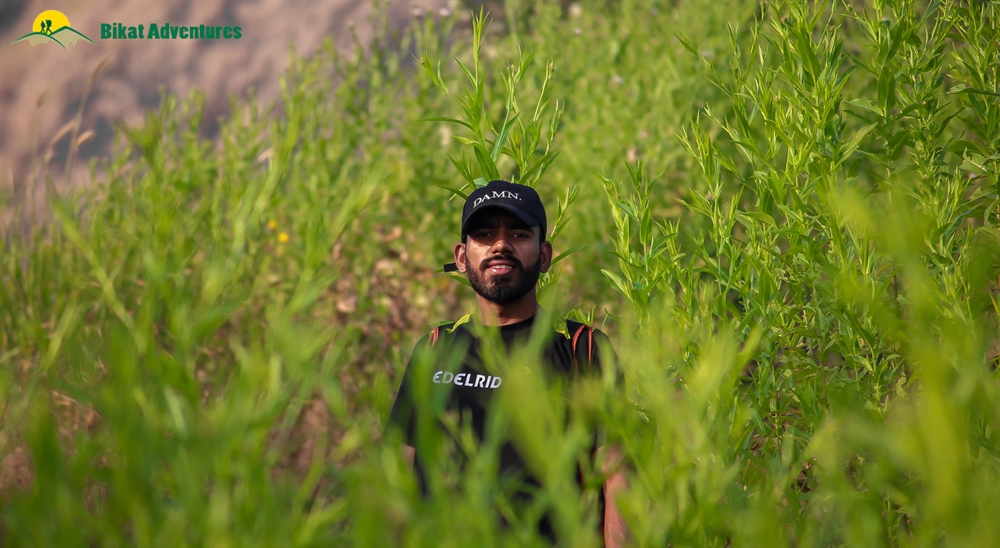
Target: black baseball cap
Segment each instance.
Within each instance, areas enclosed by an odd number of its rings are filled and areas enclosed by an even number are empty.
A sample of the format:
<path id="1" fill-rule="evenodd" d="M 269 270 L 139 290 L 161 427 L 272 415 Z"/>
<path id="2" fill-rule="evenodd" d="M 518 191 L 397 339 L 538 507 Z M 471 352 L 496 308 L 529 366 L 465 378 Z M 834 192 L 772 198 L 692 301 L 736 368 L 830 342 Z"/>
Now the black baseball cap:
<path id="1" fill-rule="evenodd" d="M 528 186 L 501 180 L 493 180 L 483 187 L 477 189 L 470 194 L 464 205 L 462 218 L 461 233 L 463 240 L 467 233 L 470 219 L 483 210 L 494 208 L 499 208 L 511 213 L 531 227 L 539 226 L 544 240 L 547 224 L 545 210 L 540 198 L 536 191 Z M 444 264 L 444 271 L 448 272 L 457 270 L 455 263 Z"/>

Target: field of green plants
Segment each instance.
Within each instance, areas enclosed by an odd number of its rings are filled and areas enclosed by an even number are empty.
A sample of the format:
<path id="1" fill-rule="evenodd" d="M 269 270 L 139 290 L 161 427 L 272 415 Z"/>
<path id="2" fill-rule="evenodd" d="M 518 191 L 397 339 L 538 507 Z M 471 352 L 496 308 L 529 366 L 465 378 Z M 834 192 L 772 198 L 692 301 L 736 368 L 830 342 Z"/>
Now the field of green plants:
<path id="1" fill-rule="evenodd" d="M 550 511 L 562 546 L 598 546 L 596 501 L 601 469 L 587 459 L 590 432 L 600 428 L 621 451 L 629 488 L 619 501 L 632 544 L 646 546 L 1000 546 L 1000 3 L 995 0 L 828 2 L 508 2 L 484 21 L 468 13 L 418 17 L 401 33 L 382 23 L 373 44 L 344 53 L 329 46 L 310 58 L 294 57 L 275 106 L 237 97 L 216 138 L 202 136 L 202 96 L 166 97 L 141 126 L 120 130 L 112 157 L 91 165 L 96 184 L 58 196 L 49 170 L 25 184 L 48 190 L 49 218 L 3 226 L 0 260 L 0 458 L 4 460 L 0 536 L 3 546 L 537 545 L 536 521 Z M 480 446 L 466 431 L 418 440 L 441 457 L 428 468 L 430 495 L 422 498 L 397 442 L 381 435 L 406 361 L 430 326 L 475 311 L 472 289 L 440 271 L 457 239 L 462 194 L 495 176 L 535 185 L 546 202 L 558 262 L 539 293 L 546 312 L 592 322 L 611 336 L 622 375 L 560 387 L 512 370 L 498 425 Z M 496 478 L 496 445 L 510 434 L 544 484 L 532 507 L 518 507 Z M 529 345 L 496 365 L 537 362 L 540 349 Z M 28 219 L 21 206 L 0 195 L 0 207 Z M 581 491 L 572 477 L 580 465 L 590 488 Z M 418 351 L 416 365 L 448 358 Z M 498 507 L 512 525 L 498 528 Z"/>

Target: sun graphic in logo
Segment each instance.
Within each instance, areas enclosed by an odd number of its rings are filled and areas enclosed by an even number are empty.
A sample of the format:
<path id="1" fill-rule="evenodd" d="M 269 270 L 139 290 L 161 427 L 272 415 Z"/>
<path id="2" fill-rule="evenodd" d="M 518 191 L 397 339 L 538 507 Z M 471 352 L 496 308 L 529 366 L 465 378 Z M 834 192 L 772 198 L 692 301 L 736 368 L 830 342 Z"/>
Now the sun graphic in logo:
<path id="1" fill-rule="evenodd" d="M 78 41 L 85 40 L 93 44 L 95 43 L 82 33 L 72 28 L 69 20 L 66 15 L 56 10 L 47 10 L 40 13 L 35 19 L 32 26 L 32 32 L 17 39 L 11 43 L 16 43 L 26 39 L 31 46 L 46 43 L 55 43 L 67 50 L 66 45 L 74 46 Z"/>

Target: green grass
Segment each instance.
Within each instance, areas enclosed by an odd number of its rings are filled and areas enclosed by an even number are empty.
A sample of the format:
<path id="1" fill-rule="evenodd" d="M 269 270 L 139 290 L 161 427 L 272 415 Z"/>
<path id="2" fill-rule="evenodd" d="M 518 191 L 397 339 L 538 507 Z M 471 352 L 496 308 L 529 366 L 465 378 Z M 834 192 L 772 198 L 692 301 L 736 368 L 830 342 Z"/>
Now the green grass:
<path id="1" fill-rule="evenodd" d="M 579 465 L 592 487 L 602 476 L 584 456 L 591 430 L 600 426 L 623 451 L 630 488 L 619 502 L 636 545 L 1000 545 L 1000 357 L 1000 163 L 999 4 L 876 2 L 865 5 L 779 3 L 624 3 L 610 7 L 512 4 L 489 28 L 457 18 L 418 20 L 398 37 L 382 28 L 368 52 L 337 53 L 330 45 L 309 60 L 294 56 L 276 106 L 237 98 L 215 141 L 200 138 L 201 97 L 169 98 L 140 125 L 120 132 L 113 156 L 91 167 L 105 182 L 60 198 L 46 169 L 36 186 L 48 188 L 52 220 L 24 234 L 4 225 L 0 280 L 0 452 L 6 464 L 30 454 L 30 488 L 4 487 L 0 531 L 5 545 L 437 545 L 536 544 L 534 519 L 551 506 L 559 538 L 571 546 L 595 544 L 596 495 L 570 481 Z M 457 430 L 456 441 L 423 431 L 419 443 L 443 456 L 429 472 L 433 493 L 422 500 L 393 440 L 379 439 L 407 355 L 430 324 L 475 310 L 471 290 L 434 270 L 450 260 L 462 203 L 450 197 L 497 175 L 536 185 L 557 222 L 556 253 L 568 252 L 541 292 L 546 309 L 601 325 L 611 334 L 625 379 L 546 387 L 540 378 L 509 372 L 510 396 L 499 403 L 497 426 L 481 446 Z M 534 508 L 518 508 L 493 473 L 505 423 L 545 484 Z M 529 346 L 488 366 L 538 361 L 538 349 Z M 490 517 L 499 506 L 514 525 L 501 531 Z M 421 367 L 443 357 L 419 355 Z"/>

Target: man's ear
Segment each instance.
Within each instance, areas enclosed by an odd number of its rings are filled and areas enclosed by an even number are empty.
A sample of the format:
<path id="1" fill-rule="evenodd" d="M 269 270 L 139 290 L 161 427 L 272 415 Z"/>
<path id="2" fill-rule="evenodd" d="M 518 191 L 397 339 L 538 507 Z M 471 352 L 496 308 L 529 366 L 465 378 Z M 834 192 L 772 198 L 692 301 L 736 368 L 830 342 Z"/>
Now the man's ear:
<path id="1" fill-rule="evenodd" d="M 462 243 L 456 243 L 454 250 L 454 257 L 456 266 L 459 272 L 464 273 L 467 271 L 466 258 L 467 260 L 466 251 L 466 244 Z"/>
<path id="2" fill-rule="evenodd" d="M 553 255 L 553 251 L 551 243 L 548 241 L 546 241 L 541 244 L 540 248 L 541 258 L 541 272 L 546 273 L 550 268 Z"/>

